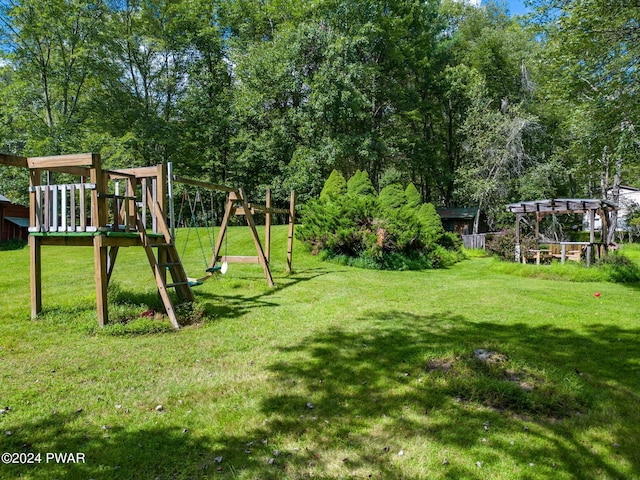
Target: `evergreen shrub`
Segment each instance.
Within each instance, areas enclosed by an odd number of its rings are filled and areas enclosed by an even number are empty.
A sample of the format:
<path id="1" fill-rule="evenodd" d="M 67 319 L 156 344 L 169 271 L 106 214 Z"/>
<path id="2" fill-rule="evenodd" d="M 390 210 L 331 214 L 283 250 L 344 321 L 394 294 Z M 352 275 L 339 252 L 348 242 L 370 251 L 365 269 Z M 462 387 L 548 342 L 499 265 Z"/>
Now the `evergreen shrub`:
<path id="1" fill-rule="evenodd" d="M 359 171 L 345 183 L 343 176 L 334 170 L 326 183 L 320 198 L 309 201 L 302 207 L 302 224 L 297 230 L 296 237 L 308 245 L 312 253 L 339 263 L 366 268 L 399 270 L 433 268 L 449 265 L 462 259 L 461 241 L 457 236 L 445 233 L 433 204 L 421 204 L 421 198 L 415 186 L 411 185 L 405 190 L 400 184 L 389 184 L 377 197 L 367 173 Z"/>

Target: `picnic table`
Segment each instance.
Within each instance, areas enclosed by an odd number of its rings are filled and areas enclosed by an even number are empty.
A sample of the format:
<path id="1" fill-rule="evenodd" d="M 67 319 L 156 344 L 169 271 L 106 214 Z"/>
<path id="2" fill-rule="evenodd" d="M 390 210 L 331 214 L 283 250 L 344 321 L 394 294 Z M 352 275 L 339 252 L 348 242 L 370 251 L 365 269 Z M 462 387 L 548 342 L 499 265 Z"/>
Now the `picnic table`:
<path id="1" fill-rule="evenodd" d="M 558 243 L 550 243 L 546 248 L 530 249 L 529 252 L 535 260 L 536 265 L 540 265 L 541 260 L 549 260 L 555 258 L 559 259 L 563 265 L 568 260 L 579 262 L 586 253 L 586 256 L 588 265 L 591 257 L 591 242 L 560 242 Z M 526 263 L 526 255 L 523 259 L 523 263 Z"/>

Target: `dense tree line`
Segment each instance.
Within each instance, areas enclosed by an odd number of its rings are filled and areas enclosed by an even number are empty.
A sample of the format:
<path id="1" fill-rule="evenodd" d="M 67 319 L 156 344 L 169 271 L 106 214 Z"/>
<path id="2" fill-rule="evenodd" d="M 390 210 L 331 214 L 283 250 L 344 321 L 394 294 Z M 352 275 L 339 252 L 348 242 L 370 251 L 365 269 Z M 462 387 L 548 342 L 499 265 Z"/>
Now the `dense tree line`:
<path id="1" fill-rule="evenodd" d="M 317 197 L 333 168 L 348 178 L 358 171 L 367 171 L 376 191 L 394 183 L 415 184 L 423 200 L 439 206 L 479 206 L 489 213 L 493 227 L 501 222 L 505 202 L 555 196 L 597 196 L 617 182 L 634 183 L 638 178 L 638 75 L 640 6 L 632 0 L 531 0 L 536 12 L 529 19 L 510 18 L 504 6 L 491 3 L 479 9 L 453 0 L 317 0 L 1 0 L 0 21 L 3 59 L 0 76 L 0 144 L 5 153 L 45 155 L 85 151 L 100 151 L 108 166 L 145 165 L 172 161 L 183 174 L 242 186 L 254 197 L 267 185 L 283 200 L 292 187 L 303 201 Z M 17 195 L 24 178 L 0 170 L 0 187 L 5 195 Z"/>

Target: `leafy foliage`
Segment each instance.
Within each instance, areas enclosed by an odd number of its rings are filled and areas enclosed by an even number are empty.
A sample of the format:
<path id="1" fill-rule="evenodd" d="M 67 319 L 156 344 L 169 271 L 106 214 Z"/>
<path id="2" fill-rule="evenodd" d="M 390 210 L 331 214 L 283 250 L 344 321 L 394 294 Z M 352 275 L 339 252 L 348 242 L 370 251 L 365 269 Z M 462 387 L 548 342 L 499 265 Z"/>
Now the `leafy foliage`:
<path id="1" fill-rule="evenodd" d="M 514 229 L 506 229 L 487 238 L 486 247 L 487 251 L 497 256 L 503 260 L 511 261 L 515 261 L 516 233 Z M 521 236 L 520 240 L 521 252 L 535 248 L 535 239 L 528 236 Z"/>
<path id="2" fill-rule="evenodd" d="M 348 182 L 352 189 L 345 194 L 334 194 L 330 192 L 341 192 L 344 178 L 335 170 L 325 184 L 324 193 L 318 200 L 309 201 L 303 208 L 303 225 L 297 229 L 297 238 L 308 244 L 312 252 L 342 263 L 368 268 L 395 269 L 399 270 L 437 267 L 453 263 L 461 259 L 461 246 L 459 241 L 444 233 L 442 225 L 433 205 L 429 204 L 418 205 L 415 201 L 411 204 L 407 203 L 404 189 L 397 183 L 384 188 L 378 197 L 372 195 L 367 175 L 359 171 Z"/>
<path id="3" fill-rule="evenodd" d="M 327 199 L 336 198 L 347 193 L 347 183 L 344 177 L 341 173 L 334 169 L 329 177 L 326 182 L 320 194 L 320 199 Z"/>
<path id="4" fill-rule="evenodd" d="M 348 193 L 358 195 L 375 195 L 375 190 L 368 175 L 366 171 L 357 170 L 355 174 L 351 177 L 347 183 L 347 187 Z"/>
<path id="5" fill-rule="evenodd" d="M 599 267 L 604 271 L 609 281 L 620 283 L 636 282 L 640 281 L 640 269 L 637 264 L 624 255 L 616 252 L 613 252 L 604 256 L 599 263 Z"/>
<path id="6" fill-rule="evenodd" d="M 422 201 L 421 195 L 413 183 L 409 183 L 406 188 L 404 193 L 407 204 L 407 207 L 417 209 L 421 207 Z"/>
<path id="7" fill-rule="evenodd" d="M 381 208 L 391 212 L 396 211 L 407 205 L 407 200 L 402 185 L 395 183 L 385 187 L 380 191 L 379 200 Z"/>
<path id="8" fill-rule="evenodd" d="M 123 2 L 76 0 L 16 0 L 0 3 L 0 106 L 0 150 L 28 156 L 100 151 L 108 168 L 174 161 L 176 171 L 187 176 L 243 187 L 250 198 L 257 198 L 269 186 L 276 202 L 284 202 L 293 188 L 302 202 L 317 197 L 330 171 L 357 172 L 346 192 L 371 195 L 395 184 L 407 186 L 405 202 L 414 208 L 426 201 L 441 206 L 479 206 L 495 229 L 511 222 L 501 205 L 521 199 L 602 196 L 612 184 L 640 182 L 638 158 L 640 111 L 636 97 L 638 45 L 637 8 L 628 1 L 618 5 L 610 0 L 530 0 L 535 11 L 529 24 L 510 17 L 502 2 L 484 2 L 478 9 L 467 2 L 428 0 L 305 2 L 301 1 L 141 0 Z M 0 174 L 0 191 L 18 199 L 29 180 Z M 383 198 L 390 201 L 400 192 L 384 191 Z"/>

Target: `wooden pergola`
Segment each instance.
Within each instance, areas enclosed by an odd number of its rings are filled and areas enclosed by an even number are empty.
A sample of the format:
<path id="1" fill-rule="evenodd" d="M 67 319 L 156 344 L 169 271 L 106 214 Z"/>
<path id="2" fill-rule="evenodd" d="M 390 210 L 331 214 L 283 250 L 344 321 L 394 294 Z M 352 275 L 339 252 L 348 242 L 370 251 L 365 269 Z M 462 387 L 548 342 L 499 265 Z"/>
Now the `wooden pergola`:
<path id="1" fill-rule="evenodd" d="M 535 215 L 535 237 L 537 242 L 540 236 L 539 231 L 539 226 L 541 219 L 548 215 L 559 214 L 566 214 L 570 215 L 579 214 L 588 214 L 590 221 L 590 239 L 587 245 L 588 250 L 587 259 L 590 260 L 590 256 L 591 247 L 596 246 L 594 225 L 596 213 L 602 219 L 602 239 L 599 246 L 601 246 L 607 236 L 607 213 L 615 210 L 619 207 L 616 203 L 606 199 L 547 199 L 514 203 L 507 205 L 507 211 L 515 214 L 516 218 L 516 242 L 515 255 L 517 262 L 520 258 L 520 223 L 524 215 Z"/>

